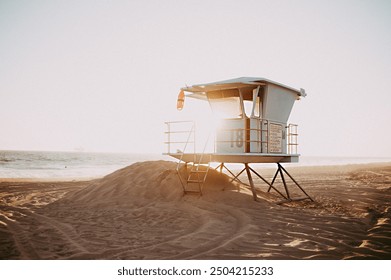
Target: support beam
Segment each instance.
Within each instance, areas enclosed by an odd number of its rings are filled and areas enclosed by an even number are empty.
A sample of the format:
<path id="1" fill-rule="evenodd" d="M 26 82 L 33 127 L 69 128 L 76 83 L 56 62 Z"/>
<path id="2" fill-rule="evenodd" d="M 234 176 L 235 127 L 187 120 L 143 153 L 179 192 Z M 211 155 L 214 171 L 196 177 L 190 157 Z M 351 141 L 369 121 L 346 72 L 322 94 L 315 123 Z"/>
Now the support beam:
<path id="1" fill-rule="evenodd" d="M 297 201 L 309 199 L 313 202 L 314 201 L 305 191 L 293 177 L 287 171 L 281 164 L 277 162 L 277 169 L 273 177 L 271 183 L 267 180 L 251 167 L 250 167 L 249 163 L 244 163 L 244 168 L 236 175 L 223 163 L 219 164 L 214 170 L 220 170 L 220 173 L 223 173 L 223 169 L 227 170 L 228 173 L 232 176 L 230 182 L 236 181 L 243 185 L 249 186 L 252 192 L 253 198 L 256 202 L 258 199 L 254 181 L 251 173 L 255 174 L 258 178 L 262 180 L 268 187 L 267 192 L 270 192 L 272 188 L 279 195 L 284 199 L 276 204 L 288 203 L 293 201 Z M 305 195 L 305 197 L 291 197 L 291 194 L 284 173 L 289 177 L 292 181 Z M 280 191 L 274 185 L 276 181 L 277 177 L 280 177 L 286 194 L 285 195 Z M 238 178 L 245 170 L 248 180 L 249 184 L 245 183 Z"/>
<path id="2" fill-rule="evenodd" d="M 280 196 L 281 196 L 285 199 L 287 199 L 287 197 L 286 197 L 277 189 L 265 179 L 262 176 L 249 166 L 249 169 L 256 175 L 266 183 L 269 186 L 268 193 L 272 187 Z"/>
<path id="3" fill-rule="evenodd" d="M 302 192 L 313 202 L 314 201 L 305 191 L 298 183 L 287 171 L 283 166 L 278 163 L 277 163 L 280 169 L 284 171 L 297 186 L 298 187 L 299 187 Z"/>
<path id="4" fill-rule="evenodd" d="M 272 180 L 270 184 L 266 179 L 265 179 L 257 172 L 247 164 L 245 164 L 245 168 L 247 172 L 247 169 L 253 173 L 269 186 L 267 192 L 270 192 L 271 189 L 275 190 L 280 196 L 284 198 L 284 200 L 276 204 L 281 204 L 294 201 L 299 201 L 308 199 L 312 201 L 313 202 L 314 201 L 305 191 L 298 183 L 287 171 L 280 163 L 277 163 L 278 168 L 274 175 Z M 305 197 L 293 198 L 291 196 L 286 179 L 287 178 L 284 176 L 284 172 L 295 184 L 305 195 Z M 275 182 L 278 176 L 281 178 L 282 182 L 286 195 L 285 195 L 278 190 L 274 185 Z M 252 181 L 253 182 L 252 178 L 251 177 L 250 179 L 251 173 L 249 177 L 250 185 Z"/>
<path id="5" fill-rule="evenodd" d="M 238 175 L 236 175 L 231 171 L 223 164 L 222 166 L 233 176 L 233 179 L 229 182 L 237 181 L 242 184 L 246 184 L 239 179 L 238 180 L 238 176 L 240 176 L 240 174 L 246 169 L 244 168 L 241 172 L 240 171 Z"/>
<path id="6" fill-rule="evenodd" d="M 243 169 L 235 176 L 231 179 L 230 183 L 234 182 L 232 181 L 237 181 L 243 184 L 243 182 L 239 179 L 237 178 L 247 169 L 245 168 Z"/>
<path id="7" fill-rule="evenodd" d="M 254 183 L 252 179 L 251 173 L 249 167 L 247 163 L 245 163 L 245 170 L 246 170 L 250 185 L 253 196 L 254 201 L 257 201 L 257 195 L 255 189 Z"/>
<path id="8" fill-rule="evenodd" d="M 280 174 L 280 176 L 282 180 L 283 184 L 288 200 L 291 200 L 289 191 L 284 177 L 283 173 L 281 169 L 281 165 L 277 163 L 278 165 L 278 170 Z"/>
<path id="9" fill-rule="evenodd" d="M 270 191 L 272 187 L 279 172 L 279 170 L 278 168 L 275 174 L 269 187 L 267 192 L 271 192 Z"/>

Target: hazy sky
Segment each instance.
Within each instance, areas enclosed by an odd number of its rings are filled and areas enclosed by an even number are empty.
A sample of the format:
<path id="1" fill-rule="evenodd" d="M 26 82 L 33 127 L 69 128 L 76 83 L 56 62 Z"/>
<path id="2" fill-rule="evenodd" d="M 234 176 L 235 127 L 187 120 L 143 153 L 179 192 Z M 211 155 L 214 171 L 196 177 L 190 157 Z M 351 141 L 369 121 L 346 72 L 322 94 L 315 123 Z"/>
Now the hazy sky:
<path id="1" fill-rule="evenodd" d="M 245 1 L 185 1 L 36 1 L 0 0 L 0 149 L 45 150 L 72 150 L 79 146 L 91 151 L 163 152 L 163 121 L 187 117 L 188 112 L 176 112 L 176 97 L 181 86 L 245 76 L 265 77 L 298 88 L 305 88 L 308 96 L 295 104 L 290 121 L 299 124 L 300 153 L 304 155 L 357 156 L 391 156 L 391 82 L 391 1 Z"/>

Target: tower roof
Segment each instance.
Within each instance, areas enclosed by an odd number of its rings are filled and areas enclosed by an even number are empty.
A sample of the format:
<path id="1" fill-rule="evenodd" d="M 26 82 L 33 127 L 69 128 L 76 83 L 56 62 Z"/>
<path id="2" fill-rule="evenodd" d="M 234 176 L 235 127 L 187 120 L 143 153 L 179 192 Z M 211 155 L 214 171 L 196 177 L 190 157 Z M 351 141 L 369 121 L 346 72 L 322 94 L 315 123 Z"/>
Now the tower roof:
<path id="1" fill-rule="evenodd" d="M 299 96 L 305 97 L 306 95 L 304 88 L 299 90 L 271 80 L 265 78 L 255 77 L 240 77 L 237 78 L 220 81 L 210 83 L 200 84 L 195 85 L 181 88 L 181 90 L 193 93 L 193 94 L 197 96 L 192 96 L 194 97 L 203 99 L 206 98 L 205 93 L 209 91 L 223 90 L 232 89 L 236 89 L 243 88 L 251 86 L 255 87 L 270 84 L 276 85 L 285 88 L 294 92 Z"/>

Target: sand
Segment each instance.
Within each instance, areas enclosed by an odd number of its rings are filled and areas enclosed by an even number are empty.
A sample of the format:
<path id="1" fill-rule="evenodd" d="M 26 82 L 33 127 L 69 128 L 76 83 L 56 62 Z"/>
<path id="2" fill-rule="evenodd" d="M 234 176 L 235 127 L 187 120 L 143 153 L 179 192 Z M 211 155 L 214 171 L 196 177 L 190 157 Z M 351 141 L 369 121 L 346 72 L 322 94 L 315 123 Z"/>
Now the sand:
<path id="1" fill-rule="evenodd" d="M 391 163 L 343 166 L 287 168 L 316 202 L 303 201 L 278 205 L 276 195 L 264 195 L 267 186 L 258 181 L 260 199 L 256 203 L 252 198 L 252 194 L 246 186 L 230 183 L 228 177 L 217 172 L 211 173 L 204 188 L 203 196 L 183 195 L 182 188 L 175 172 L 176 163 L 158 161 L 137 163 L 113 173 L 103 178 L 90 181 L 51 182 L 24 180 L 0 180 L 0 259 L 391 259 Z M 271 171 L 255 169 L 270 179 Z"/>

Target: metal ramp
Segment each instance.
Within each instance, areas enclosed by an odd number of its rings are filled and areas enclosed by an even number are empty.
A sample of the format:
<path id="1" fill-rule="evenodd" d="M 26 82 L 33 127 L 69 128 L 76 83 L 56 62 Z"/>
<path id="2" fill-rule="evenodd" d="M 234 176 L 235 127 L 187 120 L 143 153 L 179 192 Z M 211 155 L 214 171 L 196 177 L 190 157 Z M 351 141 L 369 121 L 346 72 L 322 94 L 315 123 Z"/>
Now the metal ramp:
<path id="1" fill-rule="evenodd" d="M 197 194 L 202 195 L 203 186 L 204 186 L 208 173 L 210 166 L 209 164 L 205 165 L 206 164 L 192 163 L 190 165 L 186 162 L 185 165 L 186 171 L 185 169 L 186 174 L 185 176 L 186 180 L 184 180 L 180 171 L 178 171 L 179 176 L 180 176 L 184 192 L 184 194 Z M 178 167 L 180 168 L 180 163 L 178 163 Z"/>
<path id="2" fill-rule="evenodd" d="M 194 194 L 202 195 L 202 191 L 210 168 L 210 162 L 211 160 L 205 152 L 210 137 L 208 136 L 204 145 L 202 153 L 196 153 L 196 146 L 195 125 L 194 121 L 180 121 L 176 122 L 166 122 L 168 128 L 167 132 L 169 138 L 172 134 L 183 134 L 186 138 L 181 141 L 170 141 L 170 138 L 166 144 L 170 145 L 174 143 L 179 145 L 183 145 L 183 149 L 177 149 L 177 157 L 178 159 L 176 171 L 180 180 L 181 184 L 183 188 L 184 194 Z M 186 128 L 184 129 L 172 130 L 170 125 L 174 123 L 177 124 L 184 124 L 191 127 L 190 129 Z M 192 152 L 186 152 L 191 148 Z"/>

